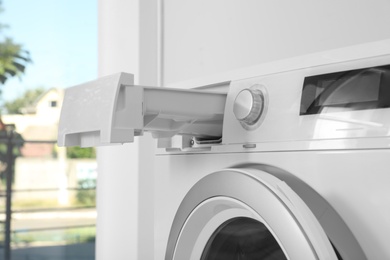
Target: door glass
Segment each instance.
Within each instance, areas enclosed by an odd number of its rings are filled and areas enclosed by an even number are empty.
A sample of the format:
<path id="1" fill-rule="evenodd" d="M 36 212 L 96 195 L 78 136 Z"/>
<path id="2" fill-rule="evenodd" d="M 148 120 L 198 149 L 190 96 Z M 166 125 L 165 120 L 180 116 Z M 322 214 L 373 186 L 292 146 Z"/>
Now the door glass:
<path id="1" fill-rule="evenodd" d="M 390 108 L 390 64 L 383 66 L 347 71 L 344 71 L 307 77 L 305 79 L 302 94 L 300 115 L 307 115 L 334 112 L 387 108 Z"/>
<path id="2" fill-rule="evenodd" d="M 201 260 L 259 260 L 257 259 L 272 260 L 287 259 L 278 243 L 264 224 L 256 220 L 249 218 L 240 217 L 232 219 L 222 224 L 213 234 L 209 240 L 202 255 Z"/>

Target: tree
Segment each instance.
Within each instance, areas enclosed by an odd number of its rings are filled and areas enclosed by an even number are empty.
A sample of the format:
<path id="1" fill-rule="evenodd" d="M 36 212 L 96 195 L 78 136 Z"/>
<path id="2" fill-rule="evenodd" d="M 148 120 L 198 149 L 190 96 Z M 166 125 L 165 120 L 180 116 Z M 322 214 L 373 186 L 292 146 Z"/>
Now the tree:
<path id="1" fill-rule="evenodd" d="M 36 88 L 38 89 L 34 89 L 28 90 L 20 97 L 14 100 L 5 102 L 4 104 L 4 108 L 5 108 L 7 113 L 10 114 L 19 114 L 21 113 L 21 109 L 32 105 L 40 95 L 44 93 L 45 90 L 42 88 Z"/>
<path id="2" fill-rule="evenodd" d="M 67 157 L 70 158 L 74 159 L 79 158 L 77 159 L 86 158 L 96 158 L 96 152 L 94 148 L 90 148 L 72 147 L 67 147 Z"/>
<path id="3" fill-rule="evenodd" d="M 0 84 L 4 85 L 6 81 L 10 78 L 17 76 L 21 76 L 24 72 L 27 64 L 31 63 L 31 60 L 29 52 L 23 49 L 22 45 L 16 43 L 10 38 L 5 36 L 3 32 L 9 26 L 0 23 Z M 0 14 L 3 10 L 1 0 L 0 1 Z"/>

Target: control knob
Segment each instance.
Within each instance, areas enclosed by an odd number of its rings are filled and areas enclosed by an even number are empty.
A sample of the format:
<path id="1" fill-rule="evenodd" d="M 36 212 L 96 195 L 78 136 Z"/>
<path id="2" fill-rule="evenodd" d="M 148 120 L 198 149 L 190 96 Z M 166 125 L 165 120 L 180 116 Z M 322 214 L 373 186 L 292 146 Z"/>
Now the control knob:
<path id="1" fill-rule="evenodd" d="M 264 96 L 261 90 L 257 89 L 244 89 L 238 93 L 234 102 L 233 108 L 233 112 L 237 120 L 244 126 L 251 126 L 255 124 L 259 119 L 263 111 L 264 105 Z"/>

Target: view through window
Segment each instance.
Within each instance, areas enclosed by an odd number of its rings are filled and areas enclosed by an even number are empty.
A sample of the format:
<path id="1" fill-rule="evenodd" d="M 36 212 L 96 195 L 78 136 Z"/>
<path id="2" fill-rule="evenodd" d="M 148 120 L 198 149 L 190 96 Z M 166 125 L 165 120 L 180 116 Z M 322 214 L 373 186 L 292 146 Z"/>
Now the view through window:
<path id="1" fill-rule="evenodd" d="M 16 0 L 0 0 L 0 107 L 1 111 L 0 124 L 0 259 L 11 260 L 84 260 L 95 260 L 95 225 L 96 221 L 95 194 L 97 171 L 94 149 L 68 148 L 60 148 L 56 144 L 59 117 L 65 88 L 96 78 L 97 74 L 97 0 L 38 0 L 34 1 Z"/>

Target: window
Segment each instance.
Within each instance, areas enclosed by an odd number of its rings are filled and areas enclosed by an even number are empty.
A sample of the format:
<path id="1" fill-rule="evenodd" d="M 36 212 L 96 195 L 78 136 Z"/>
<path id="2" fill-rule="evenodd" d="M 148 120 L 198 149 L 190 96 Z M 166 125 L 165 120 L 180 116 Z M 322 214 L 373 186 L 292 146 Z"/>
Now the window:
<path id="1" fill-rule="evenodd" d="M 326 74 L 306 77 L 304 81 L 301 103 L 300 115 L 304 115 L 334 112 L 369 109 L 386 108 L 390 107 L 390 65 L 383 66 Z"/>
<path id="2" fill-rule="evenodd" d="M 15 101 L 23 107 L 23 113 L 17 116 L 9 115 L 5 123 L 14 126 L 14 131 L 7 124 L 7 131 L 2 131 L 2 139 L 0 145 L 0 259 L 9 260 L 25 259 L 46 260 L 68 260 L 72 259 L 95 260 L 96 215 L 95 202 L 96 162 L 94 158 L 85 158 L 89 151 L 73 151 L 73 157 L 67 156 L 66 149 L 57 147 L 58 116 L 63 96 L 57 87 L 69 87 L 86 81 L 97 76 L 97 40 L 98 4 L 96 0 L 68 0 L 36 2 L 20 0 L 0 1 L 1 11 L 1 25 L 9 25 L 6 31 L 1 28 L 1 39 L 3 43 L 9 37 L 22 47 L 22 56 L 16 55 L 10 62 L 11 66 L 17 62 L 27 66 L 15 66 L 21 74 L 17 73 L 2 86 L 4 103 Z M 24 51 L 29 52 L 33 62 L 25 64 L 23 60 L 29 57 Z M 27 91 L 26 100 L 18 99 L 18 94 Z M 35 94 L 34 88 L 46 90 L 41 96 Z M 14 153 L 7 157 L 7 149 Z M 12 200 L 5 199 L 12 196 Z M 18 80 L 19 75 L 23 76 Z"/>
<path id="3" fill-rule="evenodd" d="M 53 108 L 57 107 L 57 103 L 59 102 L 56 101 L 50 101 L 49 103 L 50 105 L 49 106 Z"/>

